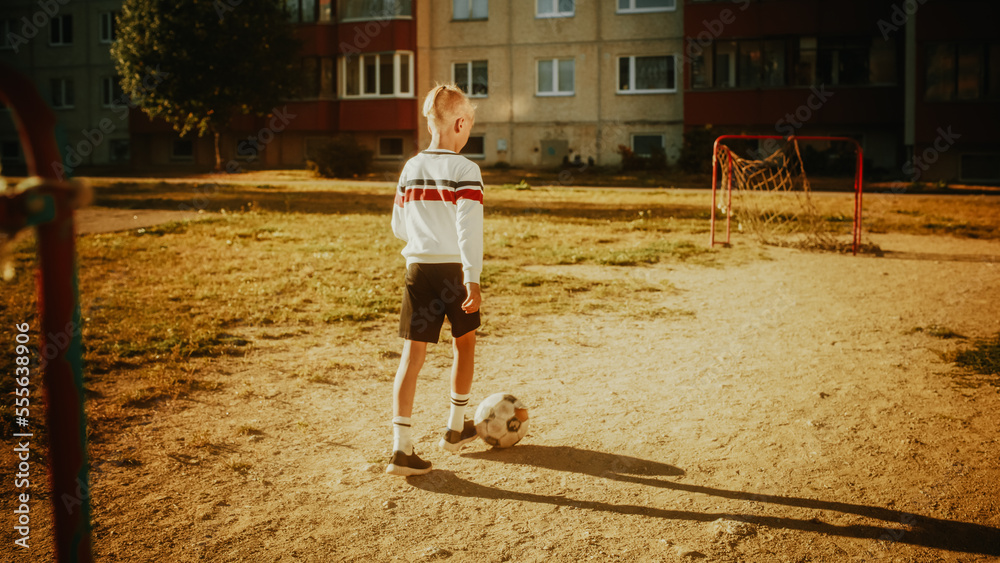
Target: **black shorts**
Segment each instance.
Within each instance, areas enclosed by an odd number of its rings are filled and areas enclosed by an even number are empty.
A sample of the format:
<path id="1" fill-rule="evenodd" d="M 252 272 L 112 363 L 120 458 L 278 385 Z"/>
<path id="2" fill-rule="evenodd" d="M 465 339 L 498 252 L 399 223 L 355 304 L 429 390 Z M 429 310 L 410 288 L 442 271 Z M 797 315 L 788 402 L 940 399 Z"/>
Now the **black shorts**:
<path id="1" fill-rule="evenodd" d="M 450 321 L 452 337 L 458 337 L 477 329 L 481 324 L 479 311 L 469 314 L 462 310 L 461 306 L 467 296 L 464 280 L 462 265 L 457 263 L 427 264 L 418 263 L 409 265 L 406 274 L 404 295 L 401 313 L 399 336 L 405 339 L 437 344 L 445 316 Z"/>

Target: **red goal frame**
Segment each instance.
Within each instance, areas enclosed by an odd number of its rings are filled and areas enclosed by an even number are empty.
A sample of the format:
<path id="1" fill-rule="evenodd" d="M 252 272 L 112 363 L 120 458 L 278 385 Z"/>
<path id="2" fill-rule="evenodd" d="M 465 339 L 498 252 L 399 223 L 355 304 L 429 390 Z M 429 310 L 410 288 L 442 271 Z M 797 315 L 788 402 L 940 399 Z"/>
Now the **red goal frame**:
<path id="1" fill-rule="evenodd" d="M 719 171 L 722 166 L 719 156 L 719 149 L 722 142 L 731 139 L 754 140 L 764 140 L 769 139 L 785 141 L 799 140 L 832 141 L 842 141 L 852 143 L 856 149 L 856 168 L 854 182 L 854 210 L 852 234 L 852 251 L 855 256 L 860 246 L 862 223 L 862 206 L 863 190 L 862 186 L 863 170 L 863 150 L 859 142 L 853 138 L 834 136 L 793 136 L 785 137 L 777 135 L 722 135 L 717 138 L 713 144 L 712 165 L 712 201 L 710 235 L 710 248 L 715 246 L 717 195 L 717 185 L 720 180 Z M 732 178 L 731 167 L 729 171 L 726 195 L 728 212 L 726 216 L 726 238 L 724 244 L 729 244 L 731 233 Z M 733 156 L 728 153 L 729 165 Z"/>
<path id="2" fill-rule="evenodd" d="M 32 323 L 32 332 L 40 335 L 38 356 L 46 355 L 41 387 L 44 391 L 44 418 L 34 414 L 30 420 L 44 420 L 49 436 L 49 475 L 56 562 L 91 563 L 90 495 L 82 373 L 82 331 L 76 266 L 74 209 L 79 203 L 79 190 L 56 169 L 62 160 L 55 136 L 56 118 L 29 77 L 0 61 L 0 100 L 11 110 L 29 171 L 36 184 L 0 193 L 0 228 L 12 235 L 20 230 L 34 226 L 39 263 L 36 284 L 39 324 Z M 32 397 L 30 412 L 36 412 L 35 401 Z M 47 209 L 51 213 L 40 213 L 38 209 Z M 29 441 L 36 439 L 28 431 Z"/>

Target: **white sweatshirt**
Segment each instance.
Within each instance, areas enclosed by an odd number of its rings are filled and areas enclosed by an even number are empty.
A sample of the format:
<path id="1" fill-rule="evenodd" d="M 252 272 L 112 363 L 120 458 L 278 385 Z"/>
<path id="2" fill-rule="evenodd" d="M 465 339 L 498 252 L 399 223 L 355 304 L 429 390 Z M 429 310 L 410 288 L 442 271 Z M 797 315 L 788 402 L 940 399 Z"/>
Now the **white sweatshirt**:
<path id="1" fill-rule="evenodd" d="M 407 243 L 401 252 L 408 266 L 413 263 L 462 263 L 465 283 L 479 283 L 483 259 L 483 183 L 479 167 L 467 158 L 446 149 L 424 150 L 409 160 L 403 168 L 397 188 L 391 224 L 394 235 Z"/>

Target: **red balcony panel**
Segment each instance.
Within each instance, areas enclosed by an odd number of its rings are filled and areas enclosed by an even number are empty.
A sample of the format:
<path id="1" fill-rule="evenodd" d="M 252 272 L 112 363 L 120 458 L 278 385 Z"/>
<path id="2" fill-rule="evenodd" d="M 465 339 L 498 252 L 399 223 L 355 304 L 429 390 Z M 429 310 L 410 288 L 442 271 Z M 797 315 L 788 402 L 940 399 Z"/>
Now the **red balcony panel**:
<path id="1" fill-rule="evenodd" d="M 962 40 L 966 41 L 985 40 L 996 41 L 997 32 L 995 15 L 997 6 L 996 1 L 928 2 L 920 6 L 914 15 L 918 24 L 917 29 L 917 41 L 947 41 Z M 901 27 L 899 33 L 904 32 Z"/>
<path id="2" fill-rule="evenodd" d="M 359 100 L 344 100 L 340 102 L 339 112 L 341 129 L 345 131 L 379 131 L 416 130 L 417 124 L 417 103 L 415 99 L 361 99 Z"/>
<path id="3" fill-rule="evenodd" d="M 414 19 L 403 19 L 399 20 L 373 20 L 342 23 L 338 25 L 338 33 L 339 39 L 338 46 L 340 54 L 349 54 L 361 52 L 380 52 L 402 50 L 412 51 L 416 49 L 416 28 Z"/>
<path id="4" fill-rule="evenodd" d="M 753 90 L 707 91 L 689 90 L 685 92 L 684 121 L 689 126 L 711 125 L 783 128 L 782 134 L 789 132 L 786 123 L 801 122 L 803 126 L 797 131 L 807 131 L 816 127 L 850 126 L 858 124 L 875 125 L 897 125 L 902 123 L 903 109 L 897 100 L 902 98 L 901 88 L 895 87 L 817 89 L 808 88 Z"/>
<path id="5" fill-rule="evenodd" d="M 334 57 L 339 54 L 338 26 L 329 24 L 304 24 L 296 26 L 296 36 L 302 43 L 301 56 L 317 56 Z"/>
<path id="6" fill-rule="evenodd" d="M 978 143 L 987 144 L 998 144 L 998 139 L 994 128 L 983 125 L 1000 123 L 1000 102 L 951 102 L 929 103 L 920 101 L 916 107 L 916 119 L 915 140 L 918 144 L 931 143 L 938 137 L 954 138 L 960 144 Z"/>
<path id="7" fill-rule="evenodd" d="M 334 132 L 338 130 L 338 101 L 318 101 L 291 102 L 277 106 L 270 116 L 237 115 L 233 117 L 227 129 L 231 132 L 257 131 L 266 128 L 271 128 L 276 131 L 305 131 Z M 138 110 L 131 110 L 129 123 L 130 131 L 134 133 L 171 133 L 174 129 L 163 119 L 150 120 L 146 114 Z"/>
<path id="8" fill-rule="evenodd" d="M 759 37 L 781 35 L 874 35 L 880 33 L 875 25 L 878 20 L 889 16 L 892 4 L 890 0 L 847 0 L 839 2 L 829 2 L 794 0 L 776 0 L 769 2 L 759 2 L 748 0 L 739 0 L 732 2 L 687 2 L 684 6 L 685 37 L 697 37 L 705 31 L 710 35 L 702 37 L 724 38 Z"/>

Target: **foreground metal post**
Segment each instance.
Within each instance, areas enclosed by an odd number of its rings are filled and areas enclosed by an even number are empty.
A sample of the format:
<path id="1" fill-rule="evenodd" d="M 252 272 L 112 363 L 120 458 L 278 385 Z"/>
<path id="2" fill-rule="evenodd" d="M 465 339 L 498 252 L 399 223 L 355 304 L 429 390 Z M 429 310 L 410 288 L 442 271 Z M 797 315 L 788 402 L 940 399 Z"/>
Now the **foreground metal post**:
<path id="1" fill-rule="evenodd" d="M 90 491 L 86 447 L 86 424 L 83 406 L 81 317 L 78 295 L 73 208 L 78 194 L 66 183 L 58 166 L 62 161 L 55 139 L 55 118 L 33 84 L 26 76 L 6 65 L 0 63 L 0 99 L 12 110 L 30 173 L 36 177 L 36 185 L 20 192 L 4 194 L 2 207 L 3 229 L 12 233 L 24 227 L 35 225 L 40 269 L 36 277 L 41 336 L 39 354 L 44 367 L 43 380 L 46 399 L 45 419 L 49 436 L 49 460 L 57 561 L 91 563 Z"/>

